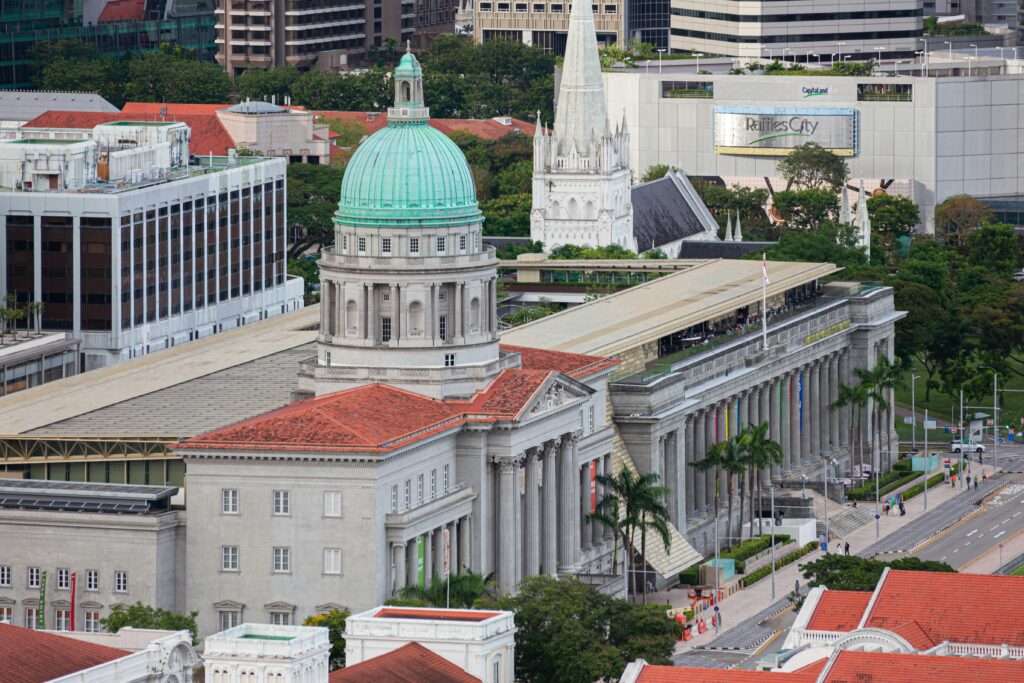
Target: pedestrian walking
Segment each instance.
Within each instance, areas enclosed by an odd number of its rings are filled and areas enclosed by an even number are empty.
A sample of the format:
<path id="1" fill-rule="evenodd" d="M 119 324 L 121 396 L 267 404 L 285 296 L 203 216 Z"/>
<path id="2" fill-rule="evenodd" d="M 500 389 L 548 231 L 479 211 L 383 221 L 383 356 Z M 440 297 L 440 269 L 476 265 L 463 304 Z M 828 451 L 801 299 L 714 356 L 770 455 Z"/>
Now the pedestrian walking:
<path id="1" fill-rule="evenodd" d="M 970 488 L 971 484 L 972 477 L 969 475 L 967 475 L 966 478 L 966 483 L 968 488 Z"/>
<path id="2" fill-rule="evenodd" d="M 976 477 L 975 476 L 974 485 L 975 490 L 979 489 L 978 488 L 978 478 Z"/>
<path id="3" fill-rule="evenodd" d="M 846 556 L 849 556 L 850 552 L 850 545 L 848 541 L 844 543 L 844 551 Z"/>
<path id="4" fill-rule="evenodd" d="M 799 579 L 795 579 L 795 589 L 794 591 L 796 595 L 800 595 L 800 584 Z"/>

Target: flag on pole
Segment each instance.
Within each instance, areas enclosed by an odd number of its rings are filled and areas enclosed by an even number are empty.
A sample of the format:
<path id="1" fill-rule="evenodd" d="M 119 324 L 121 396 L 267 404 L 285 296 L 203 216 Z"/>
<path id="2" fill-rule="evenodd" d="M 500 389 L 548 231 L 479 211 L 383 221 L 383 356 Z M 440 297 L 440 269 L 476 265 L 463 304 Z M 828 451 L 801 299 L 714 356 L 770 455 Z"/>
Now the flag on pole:
<path id="1" fill-rule="evenodd" d="M 762 261 L 763 283 L 766 285 L 770 284 L 767 268 L 766 261 L 766 255 L 764 252 L 762 255 Z"/>
<path id="2" fill-rule="evenodd" d="M 75 632 L 76 628 L 75 620 L 76 608 L 76 595 L 77 573 L 73 571 L 70 576 L 70 587 L 71 591 L 70 600 L 70 630 Z"/>

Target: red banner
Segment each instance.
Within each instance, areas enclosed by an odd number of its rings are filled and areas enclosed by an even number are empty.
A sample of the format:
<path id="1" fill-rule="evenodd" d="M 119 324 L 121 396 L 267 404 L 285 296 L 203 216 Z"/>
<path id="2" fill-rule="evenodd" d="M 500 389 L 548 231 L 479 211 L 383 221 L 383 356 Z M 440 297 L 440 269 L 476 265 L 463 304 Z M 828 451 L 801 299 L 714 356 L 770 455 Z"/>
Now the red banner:
<path id="1" fill-rule="evenodd" d="M 596 512 L 597 496 L 596 476 L 597 472 L 597 461 L 594 460 L 590 462 L 590 508 L 590 513 Z"/>
<path id="2" fill-rule="evenodd" d="M 70 578 L 71 599 L 70 600 L 70 631 L 76 631 L 76 595 L 77 573 L 72 571 Z"/>

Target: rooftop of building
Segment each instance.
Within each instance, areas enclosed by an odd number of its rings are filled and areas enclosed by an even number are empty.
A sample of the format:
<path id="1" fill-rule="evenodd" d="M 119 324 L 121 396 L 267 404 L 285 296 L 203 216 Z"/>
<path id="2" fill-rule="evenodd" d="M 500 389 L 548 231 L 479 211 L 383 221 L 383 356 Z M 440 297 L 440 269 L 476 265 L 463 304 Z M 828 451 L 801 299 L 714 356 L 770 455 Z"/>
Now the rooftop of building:
<path id="1" fill-rule="evenodd" d="M 520 119 L 500 116 L 488 119 L 445 119 L 431 118 L 429 125 L 447 135 L 457 131 L 467 133 L 483 139 L 495 140 L 511 134 L 533 135 L 536 126 Z M 328 121 L 332 120 L 347 121 L 357 123 L 365 127 L 368 136 L 387 126 L 387 116 L 382 112 L 372 112 L 315 110 L 314 114 Z"/>
<path id="2" fill-rule="evenodd" d="M 480 679 L 471 675 L 453 663 L 414 641 L 390 652 L 332 672 L 329 676 L 329 683 L 363 683 L 369 681 L 376 683 L 480 683 Z"/>
<path id="3" fill-rule="evenodd" d="M 122 514 L 159 514 L 169 509 L 169 501 L 179 490 L 175 487 L 107 484 L 80 482 L 64 482 L 45 480 L 0 479 L 0 508 L 42 510 L 64 512 L 84 512 Z"/>
<path id="4" fill-rule="evenodd" d="M 79 344 L 78 340 L 70 337 L 67 332 L 52 332 L 30 333 L 20 330 L 17 334 L 5 337 L 0 344 L 0 366 L 12 366 L 31 359 L 37 359 L 41 356 L 54 354 L 66 349 L 73 348 Z"/>
<path id="5" fill-rule="evenodd" d="M 497 611 L 444 609 L 391 607 L 382 607 L 369 616 L 374 619 L 402 619 L 429 620 L 476 623 L 507 614 Z"/>
<path id="6" fill-rule="evenodd" d="M 219 657 L 248 659 L 259 658 L 287 659 L 302 656 L 311 651 L 329 649 L 330 645 L 327 630 L 323 628 L 299 625 L 280 625 L 249 623 L 245 623 L 206 637 L 204 644 L 204 656 L 209 659 L 215 659 Z"/>
<path id="7" fill-rule="evenodd" d="M 38 683 L 67 676 L 86 669 L 128 656 L 129 651 L 86 642 L 49 632 L 24 628 L 0 622 L 0 660 L 3 664 L 0 676 L 5 683 Z"/>
<path id="8" fill-rule="evenodd" d="M 117 113 L 117 108 L 98 94 L 81 92 L 28 91 L 17 90 L 2 90 L 0 94 L 0 119 L 27 122 L 49 111 L 69 111 Z"/>
<path id="9" fill-rule="evenodd" d="M 850 591 L 830 590 L 823 593 L 808 623 L 807 629 L 827 631 L 848 632 L 857 628 L 864 611 L 873 595 L 871 591 Z"/>

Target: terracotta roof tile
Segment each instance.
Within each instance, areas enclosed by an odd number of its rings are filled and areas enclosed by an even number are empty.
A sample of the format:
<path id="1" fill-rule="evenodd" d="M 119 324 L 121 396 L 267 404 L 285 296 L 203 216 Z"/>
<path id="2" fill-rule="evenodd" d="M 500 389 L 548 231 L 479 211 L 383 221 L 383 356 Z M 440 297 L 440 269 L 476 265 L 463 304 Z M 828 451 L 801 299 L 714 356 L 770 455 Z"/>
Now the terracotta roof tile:
<path id="1" fill-rule="evenodd" d="M 1024 646 L 1024 577 L 892 570 L 888 572 L 876 590 L 877 597 L 865 620 L 865 626 L 894 630 L 915 620 L 929 640 L 934 643 L 946 641 L 964 643 Z"/>
<path id="2" fill-rule="evenodd" d="M 97 19 L 97 23 L 120 21 L 140 20 L 143 19 L 145 8 L 145 0 L 110 0 L 103 8 Z"/>
<path id="3" fill-rule="evenodd" d="M 227 109 L 233 105 L 229 103 L 172 103 L 150 102 L 126 102 L 122 109 L 122 113 L 141 114 L 147 114 L 159 117 L 166 109 L 167 116 L 210 114 Z M 304 107 L 292 105 L 275 105 L 287 109 L 305 111 Z"/>
<path id="4" fill-rule="evenodd" d="M 509 134 L 518 133 L 533 136 L 535 125 L 519 119 L 511 119 L 511 123 L 507 125 L 495 119 L 439 119 L 433 118 L 429 121 L 431 126 L 446 134 L 456 131 L 465 132 L 486 140 L 497 140 Z M 365 126 L 367 136 L 387 126 L 387 118 L 385 113 L 319 110 L 314 113 L 329 120 L 340 120 L 357 122 Z"/>
<path id="5" fill-rule="evenodd" d="M 813 683 L 825 662 L 822 660 L 798 672 L 771 672 L 733 669 L 727 670 L 719 669 L 648 665 L 643 668 L 636 683 Z"/>
<path id="6" fill-rule="evenodd" d="M 813 630 L 848 632 L 856 629 L 871 598 L 874 593 L 867 591 L 857 591 L 825 590 L 808 623 L 807 628 Z"/>
<path id="7" fill-rule="evenodd" d="M 1024 680 L 1024 661 L 960 657 L 840 651 L 823 678 L 823 683 L 912 683 L 925 681 L 929 683 L 1019 683 Z"/>
<path id="8" fill-rule="evenodd" d="M 502 344 L 501 348 L 507 351 L 516 352 L 521 355 L 522 367 L 526 369 L 545 369 L 561 372 L 575 379 L 580 379 L 591 375 L 599 371 L 619 364 L 621 360 L 597 356 L 580 354 L 527 347 Z"/>
<path id="9" fill-rule="evenodd" d="M 917 621 L 912 620 L 892 630 L 893 633 L 903 638 L 913 647 L 919 651 L 924 651 L 934 647 L 937 643 L 931 639 L 922 627 Z"/>
<path id="10" fill-rule="evenodd" d="M 190 153 L 197 155 L 206 155 L 225 156 L 229 148 L 235 148 L 236 144 L 213 112 L 205 114 L 189 114 L 169 115 L 168 119 L 186 123 L 191 129 Z M 153 120 L 152 116 L 143 117 L 138 113 L 111 113 L 60 111 L 49 111 L 24 124 L 28 128 L 56 128 L 91 129 L 97 125 L 114 121 Z"/>
<path id="11" fill-rule="evenodd" d="M 329 676 L 329 683 L 440 683 L 480 683 L 480 680 L 454 664 L 417 643 L 410 643 L 393 651 L 333 672 Z"/>
<path id="12" fill-rule="evenodd" d="M 412 609 L 393 607 L 383 607 L 372 618 L 419 619 L 426 620 L 465 621 L 480 622 L 500 615 L 502 612 L 478 610 L 455 610 L 451 609 L 435 610 L 418 608 Z"/>
<path id="13" fill-rule="evenodd" d="M 477 394 L 466 406 L 467 413 L 483 414 L 513 420 L 527 404 L 541 386 L 553 372 L 548 370 L 506 369 L 495 379 L 487 389 Z"/>
<path id="14" fill-rule="evenodd" d="M 86 642 L 49 632 L 27 629 L 7 624 L 0 623 L 0 679 L 5 683 L 38 683 L 67 675 L 127 656 L 132 653 L 127 651 Z"/>

